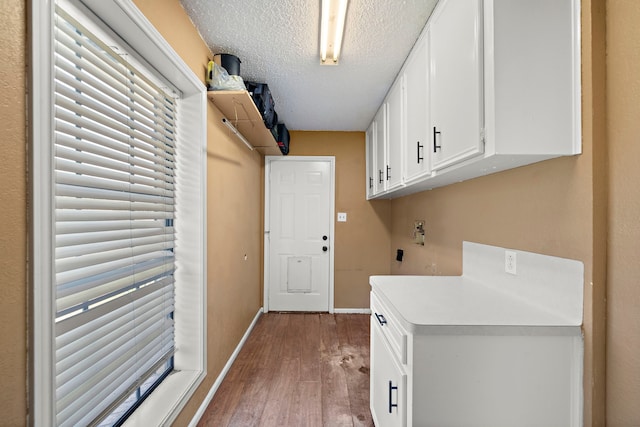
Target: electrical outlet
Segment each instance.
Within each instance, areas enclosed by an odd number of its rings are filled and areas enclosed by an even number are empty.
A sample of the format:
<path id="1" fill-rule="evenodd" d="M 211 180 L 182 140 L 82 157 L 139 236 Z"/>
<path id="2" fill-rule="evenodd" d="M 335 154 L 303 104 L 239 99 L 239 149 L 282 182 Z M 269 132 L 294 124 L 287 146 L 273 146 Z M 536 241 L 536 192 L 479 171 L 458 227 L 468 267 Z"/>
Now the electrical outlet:
<path id="1" fill-rule="evenodd" d="M 517 273 L 517 263 L 516 252 L 507 250 L 506 252 L 505 250 L 505 272 L 511 274 L 516 275 Z"/>

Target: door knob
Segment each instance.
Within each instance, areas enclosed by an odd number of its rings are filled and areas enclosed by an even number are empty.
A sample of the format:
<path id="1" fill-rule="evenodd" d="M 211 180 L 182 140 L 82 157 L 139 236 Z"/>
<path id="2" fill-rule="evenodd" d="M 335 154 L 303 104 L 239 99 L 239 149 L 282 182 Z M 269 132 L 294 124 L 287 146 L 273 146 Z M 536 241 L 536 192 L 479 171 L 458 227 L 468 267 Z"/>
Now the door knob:
<path id="1" fill-rule="evenodd" d="M 328 247 L 327 246 L 323 246 L 322 248 L 323 252 L 324 252 L 328 251 Z"/>

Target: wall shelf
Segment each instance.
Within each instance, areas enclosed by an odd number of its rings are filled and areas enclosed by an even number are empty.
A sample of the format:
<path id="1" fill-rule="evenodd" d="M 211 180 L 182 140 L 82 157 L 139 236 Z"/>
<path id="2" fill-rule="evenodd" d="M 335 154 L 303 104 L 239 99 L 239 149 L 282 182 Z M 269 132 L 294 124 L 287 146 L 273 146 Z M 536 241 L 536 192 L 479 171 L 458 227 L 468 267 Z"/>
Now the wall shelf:
<path id="1" fill-rule="evenodd" d="M 269 129 L 265 126 L 261 115 L 247 91 L 208 91 L 207 96 L 212 103 L 220 110 L 225 117 L 251 144 L 258 151 L 264 155 L 282 155 L 282 153 Z"/>

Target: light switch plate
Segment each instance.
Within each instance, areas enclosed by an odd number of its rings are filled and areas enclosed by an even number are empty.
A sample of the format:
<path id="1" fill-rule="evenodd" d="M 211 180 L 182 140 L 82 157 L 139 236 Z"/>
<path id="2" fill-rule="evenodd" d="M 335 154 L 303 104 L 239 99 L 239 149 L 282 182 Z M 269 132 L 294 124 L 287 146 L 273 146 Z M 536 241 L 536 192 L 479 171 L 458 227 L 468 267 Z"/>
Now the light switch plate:
<path id="1" fill-rule="evenodd" d="M 341 212 L 340 211 L 337 215 L 337 221 L 340 222 L 346 222 L 347 220 L 347 213 Z"/>

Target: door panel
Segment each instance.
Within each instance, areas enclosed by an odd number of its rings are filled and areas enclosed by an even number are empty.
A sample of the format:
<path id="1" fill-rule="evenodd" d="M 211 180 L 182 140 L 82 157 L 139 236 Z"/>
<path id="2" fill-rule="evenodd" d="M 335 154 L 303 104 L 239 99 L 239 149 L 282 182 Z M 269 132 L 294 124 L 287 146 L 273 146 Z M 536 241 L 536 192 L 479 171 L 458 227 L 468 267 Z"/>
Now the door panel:
<path id="1" fill-rule="evenodd" d="M 372 316 L 371 321 L 371 363 L 370 404 L 373 417 L 377 426 L 392 427 L 406 427 L 406 398 L 407 376 L 393 355 L 379 326 Z"/>
<path id="2" fill-rule="evenodd" d="M 439 3 L 430 21 L 430 93 L 431 139 L 432 169 L 439 170 L 477 155 L 483 152 L 481 132 L 482 122 L 482 27 L 482 2 L 478 0 L 467 0 L 461 1 L 447 0 Z"/>
<path id="3" fill-rule="evenodd" d="M 386 153 L 387 137 L 387 104 L 383 103 L 379 109 L 375 117 L 375 163 L 376 167 L 374 173 L 374 194 L 378 194 L 386 189 L 386 175 L 385 177 L 387 161 Z"/>
<path id="4" fill-rule="evenodd" d="M 386 151 L 387 155 L 387 163 L 385 172 L 387 183 L 386 189 L 390 190 L 398 186 L 402 183 L 402 174 L 401 170 L 402 160 L 403 130 L 403 79 L 401 76 L 391 88 L 387 101 L 387 115 L 388 135 Z"/>
<path id="5" fill-rule="evenodd" d="M 331 253 L 331 228 L 333 217 L 332 189 L 333 183 L 331 162 L 327 160 L 282 160 L 270 162 L 269 192 L 268 257 L 268 292 L 265 296 L 268 300 L 268 309 L 275 311 L 329 311 Z"/>
<path id="6" fill-rule="evenodd" d="M 430 164 L 429 125 L 428 102 L 430 94 L 428 88 L 429 70 L 428 33 L 417 42 L 404 73 L 405 81 L 405 117 L 406 134 L 404 160 L 405 158 L 405 177 L 407 181 L 425 176 L 430 173 Z"/>
<path id="7" fill-rule="evenodd" d="M 374 181 L 377 177 L 375 161 L 375 129 L 376 123 L 372 122 L 366 132 L 366 175 L 367 179 L 366 184 L 366 188 L 367 200 L 374 195 Z"/>

